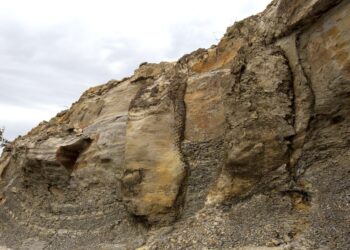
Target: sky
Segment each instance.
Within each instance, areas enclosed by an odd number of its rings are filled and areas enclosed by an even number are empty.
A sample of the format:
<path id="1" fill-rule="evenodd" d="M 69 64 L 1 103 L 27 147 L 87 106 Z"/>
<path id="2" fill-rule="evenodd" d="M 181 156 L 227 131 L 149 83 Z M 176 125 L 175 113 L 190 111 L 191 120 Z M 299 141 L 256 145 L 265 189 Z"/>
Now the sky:
<path id="1" fill-rule="evenodd" d="M 214 1 L 200 0 L 129 0 L 125 1 L 107 0 L 0 0 L 0 128 L 5 127 L 5 135 L 10 141 L 19 135 L 23 135 L 43 120 L 48 120 L 61 110 L 69 108 L 87 88 L 101 84 L 113 79 L 121 79 L 132 74 L 141 62 L 175 61 L 183 55 L 199 48 L 207 48 L 218 42 L 225 32 L 227 27 L 246 17 L 264 10 L 270 0 L 218 0 Z"/>

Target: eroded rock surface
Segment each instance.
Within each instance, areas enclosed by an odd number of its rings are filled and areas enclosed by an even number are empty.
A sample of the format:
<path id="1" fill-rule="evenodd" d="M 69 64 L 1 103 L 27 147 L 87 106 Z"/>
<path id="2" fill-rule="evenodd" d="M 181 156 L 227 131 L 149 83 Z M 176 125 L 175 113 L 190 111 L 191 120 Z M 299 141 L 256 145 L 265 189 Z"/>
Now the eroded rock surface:
<path id="1" fill-rule="evenodd" d="M 176 62 L 155 64 L 143 63 L 133 76 L 89 89 L 69 110 L 63 111 L 48 122 L 43 122 L 26 135 L 7 145 L 0 159 L 0 249 L 260 249 L 350 249 L 350 120 L 350 0 L 309 0 L 274 0 L 263 12 L 236 23 L 229 28 L 219 43 L 209 49 L 200 49 L 181 58 Z"/>

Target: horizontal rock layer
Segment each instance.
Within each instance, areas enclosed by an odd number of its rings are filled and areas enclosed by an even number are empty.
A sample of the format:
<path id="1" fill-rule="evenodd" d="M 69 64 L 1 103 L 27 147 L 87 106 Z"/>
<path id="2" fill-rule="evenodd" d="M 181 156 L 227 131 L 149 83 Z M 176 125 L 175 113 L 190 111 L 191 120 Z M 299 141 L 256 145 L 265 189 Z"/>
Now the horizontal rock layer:
<path id="1" fill-rule="evenodd" d="M 219 44 L 208 49 L 200 49 L 171 63 L 142 64 L 131 77 L 118 81 L 114 80 L 86 91 L 76 103 L 47 122 L 43 122 L 27 134 L 6 146 L 0 160 L 0 246 L 15 249 L 349 249 L 350 219 L 350 165 L 350 28 L 350 1 L 309 0 L 274 0 L 263 12 L 230 26 Z"/>

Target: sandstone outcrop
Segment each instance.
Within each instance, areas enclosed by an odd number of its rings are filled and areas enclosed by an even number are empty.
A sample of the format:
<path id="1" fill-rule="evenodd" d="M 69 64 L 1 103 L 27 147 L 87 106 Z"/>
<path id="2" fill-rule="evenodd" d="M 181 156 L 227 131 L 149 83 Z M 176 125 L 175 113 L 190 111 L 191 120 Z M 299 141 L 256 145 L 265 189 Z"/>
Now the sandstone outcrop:
<path id="1" fill-rule="evenodd" d="M 219 44 L 208 49 L 200 49 L 173 62 L 155 64 L 143 63 L 131 77 L 118 81 L 114 80 L 86 91 L 76 103 L 47 122 L 43 122 L 24 136 L 17 139 L 6 146 L 0 159 L 0 245 L 5 249 L 262 249 L 350 249 L 350 0 L 274 0 L 265 11 L 236 23 L 229 28 Z"/>

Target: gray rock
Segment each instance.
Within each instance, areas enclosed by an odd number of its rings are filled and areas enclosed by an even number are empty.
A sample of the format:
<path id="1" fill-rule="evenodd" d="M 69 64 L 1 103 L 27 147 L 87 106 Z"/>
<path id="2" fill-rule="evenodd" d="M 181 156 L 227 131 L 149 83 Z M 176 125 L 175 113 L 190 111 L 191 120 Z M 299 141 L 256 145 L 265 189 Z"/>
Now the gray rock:
<path id="1" fill-rule="evenodd" d="M 215 47 L 195 51 L 172 63 L 142 63 L 132 76 L 119 81 L 112 80 L 105 84 L 87 90 L 71 108 L 58 114 L 48 122 L 42 122 L 26 135 L 7 145 L 0 159 L 0 248 L 7 249 L 255 249 L 350 249 L 350 60 L 350 0 L 273 0 L 265 11 L 234 24 Z"/>

